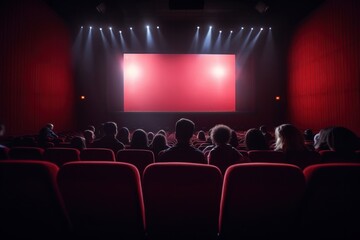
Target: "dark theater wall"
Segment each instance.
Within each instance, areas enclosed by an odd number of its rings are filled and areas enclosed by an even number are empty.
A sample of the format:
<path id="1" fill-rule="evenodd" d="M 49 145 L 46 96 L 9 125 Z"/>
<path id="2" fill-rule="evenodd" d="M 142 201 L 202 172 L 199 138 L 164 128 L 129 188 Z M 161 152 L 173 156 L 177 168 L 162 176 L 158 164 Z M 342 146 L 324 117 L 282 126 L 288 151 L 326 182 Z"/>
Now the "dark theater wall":
<path id="1" fill-rule="evenodd" d="M 54 122 L 56 131 L 71 130 L 75 122 L 74 114 L 74 89 L 71 68 L 71 41 L 65 25 L 57 15 L 43 3 L 36 1 L 8 1 L 2 8 L 0 24 L 1 33 L 0 39 L 0 121 L 5 123 L 7 135 L 13 135 L 36 134 L 43 125 L 48 122 Z"/>
<path id="2" fill-rule="evenodd" d="M 327 2 L 307 19 L 295 33 L 289 54 L 289 72 L 288 95 L 290 120 L 300 128 L 312 128 L 317 130 L 330 125 L 341 125 L 351 129 L 360 135 L 360 2 L 356 0 L 332 0 Z"/>

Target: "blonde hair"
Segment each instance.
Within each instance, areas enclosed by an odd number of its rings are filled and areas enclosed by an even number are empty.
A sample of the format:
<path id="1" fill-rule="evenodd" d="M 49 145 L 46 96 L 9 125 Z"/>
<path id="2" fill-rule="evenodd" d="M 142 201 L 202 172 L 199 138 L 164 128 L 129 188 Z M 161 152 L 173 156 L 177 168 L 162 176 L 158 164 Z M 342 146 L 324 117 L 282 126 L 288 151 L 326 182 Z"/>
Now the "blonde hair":
<path id="1" fill-rule="evenodd" d="M 282 124 L 275 129 L 275 136 L 276 140 L 275 147 L 275 151 L 281 151 L 285 152 L 292 151 L 301 151 L 306 150 L 306 147 L 304 141 L 304 137 L 302 133 L 294 126 L 291 124 Z"/>

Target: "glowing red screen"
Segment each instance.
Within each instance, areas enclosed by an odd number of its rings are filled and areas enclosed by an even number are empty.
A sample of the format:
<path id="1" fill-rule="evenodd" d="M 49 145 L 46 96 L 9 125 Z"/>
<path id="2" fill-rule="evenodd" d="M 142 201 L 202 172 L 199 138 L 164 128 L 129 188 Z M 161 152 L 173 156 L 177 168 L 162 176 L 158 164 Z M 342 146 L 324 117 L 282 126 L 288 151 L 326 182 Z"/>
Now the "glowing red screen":
<path id="1" fill-rule="evenodd" d="M 213 54 L 124 54 L 124 112 L 231 112 L 235 111 L 235 55 Z"/>

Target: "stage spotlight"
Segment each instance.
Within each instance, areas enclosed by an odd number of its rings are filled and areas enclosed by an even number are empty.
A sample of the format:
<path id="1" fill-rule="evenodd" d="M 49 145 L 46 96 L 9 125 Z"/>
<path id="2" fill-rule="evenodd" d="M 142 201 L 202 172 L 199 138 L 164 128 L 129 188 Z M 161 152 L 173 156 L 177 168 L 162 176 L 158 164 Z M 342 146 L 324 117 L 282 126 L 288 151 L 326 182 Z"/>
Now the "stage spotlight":
<path id="1" fill-rule="evenodd" d="M 112 30 L 112 27 L 109 27 L 109 30 Z"/>
<path id="2" fill-rule="evenodd" d="M 262 31 L 263 31 L 263 28 L 259 29 Z"/>
<path id="3" fill-rule="evenodd" d="M 245 27 L 241 27 L 242 31 L 244 28 Z"/>
<path id="4" fill-rule="evenodd" d="M 83 29 L 83 26 L 81 26 L 81 29 Z"/>
<path id="5" fill-rule="evenodd" d="M 157 29 L 159 29 L 159 26 L 157 26 Z"/>
<path id="6" fill-rule="evenodd" d="M 92 26 L 90 26 L 89 28 L 91 31 L 92 27 Z"/>
<path id="7" fill-rule="evenodd" d="M 230 34 L 234 33 L 233 32 L 233 30 L 230 30 Z"/>
<path id="8" fill-rule="evenodd" d="M 199 25 L 198 27 L 197 25 L 197 29 L 200 29 Z"/>
<path id="9" fill-rule="evenodd" d="M 253 30 L 253 28 L 250 29 Z"/>
<path id="10" fill-rule="evenodd" d="M 100 29 L 101 32 L 102 30 L 102 28 L 98 28 Z"/>
<path id="11" fill-rule="evenodd" d="M 119 34 L 122 34 L 122 31 L 120 29 Z"/>
<path id="12" fill-rule="evenodd" d="M 271 30 L 271 27 L 269 27 L 269 30 Z"/>
<path id="13" fill-rule="evenodd" d="M 222 30 L 219 30 L 220 35 L 222 32 Z"/>
<path id="14" fill-rule="evenodd" d="M 212 26 L 209 26 L 210 29 L 212 29 Z"/>
<path id="15" fill-rule="evenodd" d="M 133 28 L 131 27 L 128 29 L 133 30 Z"/>
<path id="16" fill-rule="evenodd" d="M 150 26 L 148 25 L 146 27 L 148 30 Z"/>

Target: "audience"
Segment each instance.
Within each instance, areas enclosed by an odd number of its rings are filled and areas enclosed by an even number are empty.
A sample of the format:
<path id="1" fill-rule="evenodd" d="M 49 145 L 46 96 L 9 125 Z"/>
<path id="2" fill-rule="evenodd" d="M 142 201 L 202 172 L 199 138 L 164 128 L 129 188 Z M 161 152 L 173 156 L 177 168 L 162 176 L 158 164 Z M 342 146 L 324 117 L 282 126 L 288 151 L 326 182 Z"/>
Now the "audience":
<path id="1" fill-rule="evenodd" d="M 196 137 L 197 141 L 206 141 L 206 135 L 204 131 L 202 130 L 200 130 L 197 134 L 197 139 Z"/>
<path id="2" fill-rule="evenodd" d="M 232 147 L 237 148 L 239 145 L 239 141 L 235 130 L 231 130 L 231 135 L 229 143 Z"/>
<path id="3" fill-rule="evenodd" d="M 268 129 L 266 125 L 261 125 L 259 129 L 262 133 L 264 136 L 268 146 L 270 146 L 272 142 L 274 139 L 273 137 L 268 130 Z"/>
<path id="4" fill-rule="evenodd" d="M 86 147 L 92 147 L 92 145 L 95 139 L 95 135 L 93 131 L 92 130 L 88 130 L 88 129 L 84 131 L 83 134 L 83 135 L 85 139 Z"/>
<path id="5" fill-rule="evenodd" d="M 117 137 L 117 139 L 125 145 L 129 145 L 130 143 L 130 132 L 128 128 L 126 127 L 122 127 L 119 131 Z"/>
<path id="6" fill-rule="evenodd" d="M 248 151 L 253 150 L 269 150 L 268 142 L 263 134 L 260 130 L 255 128 L 251 128 L 246 132 L 244 141 L 245 143 L 246 148 Z"/>
<path id="7" fill-rule="evenodd" d="M 158 156 L 161 151 L 169 148 L 170 146 L 167 144 L 167 140 L 165 136 L 161 134 L 156 134 L 151 144 L 151 149 L 153 152 L 156 160 Z"/>
<path id="8" fill-rule="evenodd" d="M 200 163 L 207 164 L 204 154 L 199 150 L 190 145 L 190 141 L 194 134 L 195 124 L 191 120 L 184 118 L 180 118 L 176 123 L 175 130 L 175 134 L 177 142 L 174 146 L 162 151 L 159 156 L 158 162 L 185 162 Z"/>
<path id="9" fill-rule="evenodd" d="M 39 146 L 44 147 L 50 147 L 54 146 L 57 141 L 58 143 L 58 135 L 53 131 L 54 127 L 54 124 L 50 123 L 47 123 L 44 127 L 40 129 L 38 136 L 38 142 Z"/>
<path id="10" fill-rule="evenodd" d="M 125 148 L 124 144 L 119 141 L 116 137 L 117 133 L 117 124 L 114 122 L 107 122 L 103 124 L 103 128 L 104 136 L 101 138 L 93 142 L 92 147 L 97 148 L 108 148 L 113 150 L 115 154 L 120 150 L 124 149 Z"/>
<path id="11" fill-rule="evenodd" d="M 215 145 L 215 147 L 209 152 L 208 159 L 209 164 L 217 166 L 224 175 L 226 170 L 230 166 L 234 164 L 245 162 L 242 156 L 234 147 L 229 144 L 231 136 L 231 131 L 232 131 L 229 127 L 225 125 L 219 124 L 212 128 L 211 137 Z"/>
<path id="12" fill-rule="evenodd" d="M 133 132 L 130 144 L 130 149 L 144 149 L 148 150 L 149 149 L 148 144 L 148 136 L 146 132 L 142 129 L 137 129 Z"/>
<path id="13" fill-rule="evenodd" d="M 314 147 L 316 151 L 326 150 L 330 150 L 329 146 L 328 145 L 328 137 L 329 133 L 332 129 L 332 127 L 328 127 L 321 129 L 314 137 Z"/>
<path id="14" fill-rule="evenodd" d="M 73 148 L 75 148 L 81 151 L 82 150 L 86 148 L 86 142 L 84 137 L 79 136 L 75 136 L 71 139 L 70 146 Z"/>

